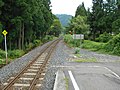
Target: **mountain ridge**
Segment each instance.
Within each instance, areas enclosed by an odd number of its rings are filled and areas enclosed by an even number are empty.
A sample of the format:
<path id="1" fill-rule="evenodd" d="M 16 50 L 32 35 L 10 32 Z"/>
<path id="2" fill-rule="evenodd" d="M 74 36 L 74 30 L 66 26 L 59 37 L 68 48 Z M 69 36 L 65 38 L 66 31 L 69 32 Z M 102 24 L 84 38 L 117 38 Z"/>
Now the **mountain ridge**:
<path id="1" fill-rule="evenodd" d="M 69 24 L 71 17 L 72 19 L 72 15 L 62 14 L 56 14 L 56 17 L 59 18 L 60 21 L 63 27 L 66 26 L 68 26 L 68 22 Z"/>

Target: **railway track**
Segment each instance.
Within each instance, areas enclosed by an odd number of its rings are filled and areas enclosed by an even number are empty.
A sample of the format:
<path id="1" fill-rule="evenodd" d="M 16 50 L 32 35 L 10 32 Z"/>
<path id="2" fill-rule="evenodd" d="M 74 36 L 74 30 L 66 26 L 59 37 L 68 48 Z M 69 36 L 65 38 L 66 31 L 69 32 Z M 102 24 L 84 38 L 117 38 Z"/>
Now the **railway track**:
<path id="1" fill-rule="evenodd" d="M 53 42 L 42 50 L 40 54 L 41 55 L 39 55 L 26 66 L 16 75 L 12 77 L 9 78 L 6 83 L 3 83 L 5 84 L 1 86 L 1 89 L 4 90 L 40 90 L 41 85 L 45 75 L 47 66 L 49 62 L 49 59 L 51 55 L 55 48 L 55 47 L 60 40 L 59 38 L 58 40 L 57 40 Z"/>

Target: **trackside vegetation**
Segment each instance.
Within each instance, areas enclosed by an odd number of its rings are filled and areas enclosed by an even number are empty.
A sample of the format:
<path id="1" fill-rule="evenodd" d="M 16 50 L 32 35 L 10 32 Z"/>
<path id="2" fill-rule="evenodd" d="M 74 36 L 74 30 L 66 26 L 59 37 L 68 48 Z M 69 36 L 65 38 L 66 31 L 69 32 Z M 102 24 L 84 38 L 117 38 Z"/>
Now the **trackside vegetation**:
<path id="1" fill-rule="evenodd" d="M 97 42 L 88 40 L 84 40 L 82 46 L 83 49 L 89 49 L 87 50 L 97 51 L 103 53 L 109 54 L 118 55 L 120 56 L 120 34 L 119 34 L 115 36 L 110 40 L 106 43 L 101 42 Z M 73 40 L 72 35 L 68 34 L 64 36 L 64 41 L 71 47 L 79 47 L 80 43 L 80 40 Z"/>
<path id="2" fill-rule="evenodd" d="M 45 43 L 52 40 L 56 39 L 58 37 L 47 35 L 41 40 L 34 40 L 33 43 L 30 43 L 27 45 L 25 50 L 16 49 L 14 50 L 8 50 L 8 61 L 11 62 L 13 60 L 22 56 L 26 53 L 33 49 L 34 48 L 38 46 L 40 46 Z M 6 52 L 4 50 L 0 49 L 0 64 L 5 64 L 5 62 Z"/>

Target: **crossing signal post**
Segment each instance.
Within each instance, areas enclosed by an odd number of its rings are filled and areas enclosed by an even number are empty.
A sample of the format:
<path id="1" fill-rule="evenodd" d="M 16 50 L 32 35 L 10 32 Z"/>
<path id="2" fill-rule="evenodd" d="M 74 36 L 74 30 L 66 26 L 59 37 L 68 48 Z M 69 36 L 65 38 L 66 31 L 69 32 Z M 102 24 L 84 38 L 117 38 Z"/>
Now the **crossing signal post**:
<path id="1" fill-rule="evenodd" d="M 5 45 L 6 57 L 6 65 L 8 63 L 7 52 L 7 46 L 6 39 L 6 35 L 9 33 L 5 30 L 1 33 L 4 35 Z"/>

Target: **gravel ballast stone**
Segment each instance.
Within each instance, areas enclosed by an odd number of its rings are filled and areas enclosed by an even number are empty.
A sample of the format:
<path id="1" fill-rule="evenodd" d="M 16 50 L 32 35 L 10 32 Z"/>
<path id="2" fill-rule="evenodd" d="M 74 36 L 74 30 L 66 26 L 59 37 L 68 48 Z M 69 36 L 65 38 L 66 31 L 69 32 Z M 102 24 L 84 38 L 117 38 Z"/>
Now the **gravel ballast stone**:
<path id="1" fill-rule="evenodd" d="M 41 50 L 49 44 L 52 42 L 49 42 L 45 44 L 34 49 L 28 53 L 21 57 L 15 60 L 9 64 L 0 69 L 0 82 L 2 83 L 6 82 L 7 78 L 8 80 L 9 78 L 10 77 L 17 74 L 19 71 L 20 73 L 21 68 L 22 69 L 32 60 L 38 55 L 39 55 Z"/>
<path id="2" fill-rule="evenodd" d="M 98 61 L 96 62 L 120 62 L 120 57 L 119 56 L 115 56 L 106 54 L 101 54 L 97 52 L 89 51 L 90 50 L 81 49 L 80 54 L 82 57 L 83 58 L 94 58 Z"/>
<path id="3" fill-rule="evenodd" d="M 55 67 L 58 66 L 64 65 L 69 57 L 69 53 L 68 55 L 65 51 L 67 51 L 68 48 L 66 46 L 63 42 L 64 41 L 60 41 L 56 48 L 56 50 L 55 50 L 53 55 L 52 56 L 49 64 L 48 69 L 46 73 L 45 78 L 43 82 L 42 88 L 39 89 L 42 90 L 53 90 L 55 80 L 56 74 L 56 72 L 61 68 L 59 67 Z"/>

